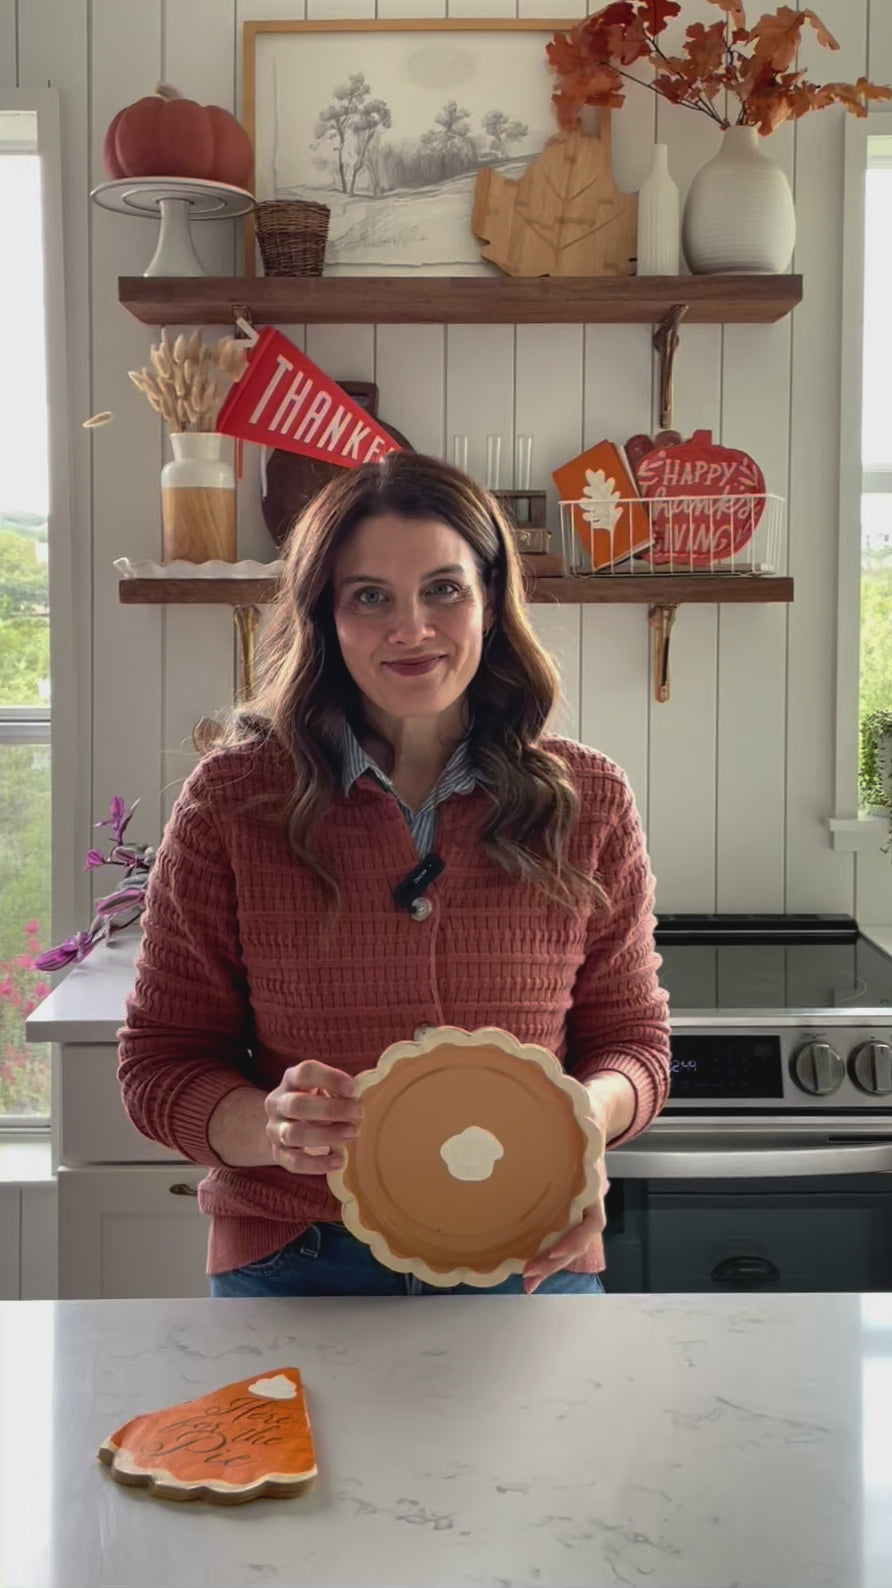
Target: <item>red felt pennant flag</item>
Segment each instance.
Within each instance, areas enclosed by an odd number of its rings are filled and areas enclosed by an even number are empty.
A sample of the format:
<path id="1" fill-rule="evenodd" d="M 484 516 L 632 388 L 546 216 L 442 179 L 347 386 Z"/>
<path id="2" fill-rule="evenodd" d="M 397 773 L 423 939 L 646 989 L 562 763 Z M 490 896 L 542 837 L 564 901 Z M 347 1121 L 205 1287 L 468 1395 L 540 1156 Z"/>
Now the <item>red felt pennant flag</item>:
<path id="1" fill-rule="evenodd" d="M 381 459 L 387 452 L 403 450 L 394 438 L 288 339 L 273 327 L 266 327 L 250 353 L 247 372 L 231 388 L 221 408 L 216 431 L 264 446 L 289 451 L 348 468 Z"/>

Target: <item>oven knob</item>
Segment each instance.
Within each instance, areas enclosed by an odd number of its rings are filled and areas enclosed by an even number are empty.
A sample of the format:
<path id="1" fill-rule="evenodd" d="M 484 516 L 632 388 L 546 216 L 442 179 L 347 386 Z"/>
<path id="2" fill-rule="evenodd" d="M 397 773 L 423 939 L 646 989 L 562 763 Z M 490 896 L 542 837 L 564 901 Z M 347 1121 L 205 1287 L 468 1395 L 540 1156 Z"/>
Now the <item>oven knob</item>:
<path id="1" fill-rule="evenodd" d="M 827 1095 L 836 1091 L 843 1082 L 846 1072 L 844 1061 L 829 1044 L 822 1042 L 811 1042 L 802 1047 L 793 1058 L 791 1067 L 794 1081 L 803 1091 L 816 1095 Z"/>
<path id="2" fill-rule="evenodd" d="M 892 1047 L 885 1043 L 876 1041 L 870 1041 L 859 1046 L 852 1054 L 850 1060 L 851 1078 L 861 1090 L 870 1094 L 883 1096 L 892 1094 Z"/>

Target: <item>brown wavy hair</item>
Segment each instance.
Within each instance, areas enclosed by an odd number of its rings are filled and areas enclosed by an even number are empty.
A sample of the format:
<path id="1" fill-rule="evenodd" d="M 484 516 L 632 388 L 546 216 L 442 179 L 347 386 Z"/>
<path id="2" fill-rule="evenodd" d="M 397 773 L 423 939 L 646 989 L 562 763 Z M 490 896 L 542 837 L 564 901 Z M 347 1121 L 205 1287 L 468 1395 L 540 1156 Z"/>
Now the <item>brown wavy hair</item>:
<path id="1" fill-rule="evenodd" d="M 361 696 L 343 660 L 335 627 L 333 577 L 336 555 L 362 520 L 379 515 L 436 519 L 457 531 L 471 548 L 493 615 L 481 662 L 467 692 L 470 750 L 494 810 L 481 838 L 485 852 L 510 877 L 539 886 L 549 898 L 574 910 L 607 901 L 599 881 L 574 868 L 567 857 L 567 840 L 578 806 L 577 794 L 561 758 L 542 747 L 541 737 L 559 694 L 558 670 L 535 636 L 527 616 L 521 566 L 510 529 L 495 499 L 464 474 L 440 460 L 413 453 L 391 452 L 382 461 L 343 471 L 313 499 L 293 528 L 285 548 L 282 584 L 263 643 L 255 697 L 231 713 L 225 744 L 272 737 L 294 766 L 294 785 L 280 814 L 294 852 L 338 896 L 337 882 L 312 847 L 312 828 L 334 801 L 340 789 L 339 728 L 344 715 L 361 735 L 363 723 Z"/>

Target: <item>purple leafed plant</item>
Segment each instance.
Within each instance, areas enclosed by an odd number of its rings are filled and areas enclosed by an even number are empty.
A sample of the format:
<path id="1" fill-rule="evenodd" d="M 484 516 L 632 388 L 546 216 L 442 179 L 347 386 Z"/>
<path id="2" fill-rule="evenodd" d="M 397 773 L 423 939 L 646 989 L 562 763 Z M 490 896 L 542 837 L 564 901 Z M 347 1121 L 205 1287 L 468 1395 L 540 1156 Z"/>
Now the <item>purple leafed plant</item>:
<path id="1" fill-rule="evenodd" d="M 90 926 L 38 956 L 34 962 L 36 968 L 52 972 L 85 958 L 99 941 L 110 937 L 136 922 L 144 908 L 149 874 L 155 858 L 155 850 L 150 846 L 125 842 L 124 835 L 139 801 L 128 809 L 123 798 L 116 794 L 111 800 L 108 817 L 95 823 L 96 828 L 111 828 L 110 847 L 107 855 L 92 847 L 86 854 L 84 870 L 92 871 L 103 865 L 112 865 L 122 868 L 123 876 L 117 888 L 96 903 L 94 918 Z"/>

